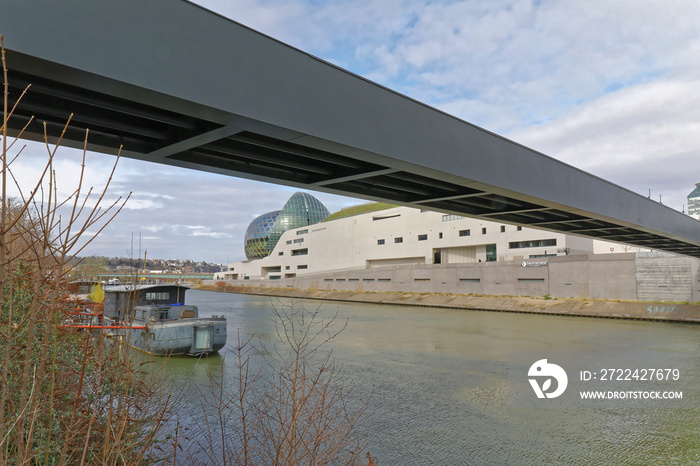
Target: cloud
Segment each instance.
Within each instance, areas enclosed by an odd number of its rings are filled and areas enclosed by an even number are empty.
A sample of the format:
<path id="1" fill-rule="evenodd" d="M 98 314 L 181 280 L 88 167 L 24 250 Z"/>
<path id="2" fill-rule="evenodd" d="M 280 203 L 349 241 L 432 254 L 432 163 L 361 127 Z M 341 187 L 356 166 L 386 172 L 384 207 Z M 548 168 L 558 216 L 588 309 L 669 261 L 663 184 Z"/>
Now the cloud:
<path id="1" fill-rule="evenodd" d="M 573 165 L 645 195 L 652 190 L 656 199 L 660 193 L 667 204 L 680 210 L 685 202 L 685 197 L 692 189 L 698 173 L 688 170 L 700 156 L 700 120 L 697 116 L 697 110 L 700 106 L 700 79 L 660 79 L 652 82 L 629 87 L 610 93 L 581 105 L 559 119 L 522 129 L 509 135 L 513 139 Z"/>

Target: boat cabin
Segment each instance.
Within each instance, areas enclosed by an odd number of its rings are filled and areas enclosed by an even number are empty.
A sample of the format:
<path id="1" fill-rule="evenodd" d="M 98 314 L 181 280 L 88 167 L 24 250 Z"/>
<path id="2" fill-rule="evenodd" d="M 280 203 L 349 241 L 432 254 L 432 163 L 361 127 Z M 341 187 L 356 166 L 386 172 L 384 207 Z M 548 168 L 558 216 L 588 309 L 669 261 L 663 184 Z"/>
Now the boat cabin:
<path id="1" fill-rule="evenodd" d="M 111 318 L 122 319 L 139 306 L 171 306 L 175 307 L 182 306 L 185 300 L 185 293 L 188 287 L 179 285 L 159 284 L 157 285 L 130 285 L 106 286 L 104 289 L 105 298 L 104 303 L 104 315 Z"/>
<path id="2" fill-rule="evenodd" d="M 138 306 L 134 308 L 134 320 L 149 321 L 149 320 L 164 321 L 198 317 L 198 307 L 178 304 L 177 304 L 175 305 L 154 305 Z"/>

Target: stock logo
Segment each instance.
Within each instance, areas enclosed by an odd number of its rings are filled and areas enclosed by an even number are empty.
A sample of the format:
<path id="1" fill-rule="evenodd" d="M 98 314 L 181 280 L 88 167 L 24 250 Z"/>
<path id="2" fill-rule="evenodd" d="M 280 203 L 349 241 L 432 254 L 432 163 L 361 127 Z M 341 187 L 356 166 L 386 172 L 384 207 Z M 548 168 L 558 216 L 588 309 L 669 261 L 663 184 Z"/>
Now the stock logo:
<path id="1" fill-rule="evenodd" d="M 528 374 L 530 383 L 538 398 L 555 398 L 561 395 L 566 389 L 568 382 L 568 378 L 566 373 L 563 368 L 555 364 L 548 363 L 546 359 L 542 359 L 535 362 L 530 368 Z M 552 390 L 552 380 L 556 380 L 556 389 Z"/>

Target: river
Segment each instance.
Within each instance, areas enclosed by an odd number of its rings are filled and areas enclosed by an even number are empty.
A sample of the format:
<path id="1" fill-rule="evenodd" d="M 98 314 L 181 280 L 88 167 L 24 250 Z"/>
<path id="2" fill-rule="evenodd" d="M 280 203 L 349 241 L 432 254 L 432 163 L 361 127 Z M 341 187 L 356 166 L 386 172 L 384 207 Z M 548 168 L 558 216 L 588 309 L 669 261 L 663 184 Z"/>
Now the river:
<path id="1" fill-rule="evenodd" d="M 350 403 L 367 402 L 367 416 L 359 426 L 367 435 L 367 449 L 380 465 L 491 464 L 700 464 L 700 405 L 698 401 L 700 326 L 686 324 L 555 316 L 348 303 L 307 301 L 303 304 L 312 309 L 322 304 L 322 312 L 348 324 L 333 344 L 334 355 L 353 388 Z M 224 314 L 228 320 L 229 343 L 233 343 L 237 334 L 273 337 L 272 307 L 287 304 L 273 298 L 189 290 L 186 303 L 199 305 L 201 316 Z M 611 382 L 583 382 L 582 368 L 604 379 L 603 368 L 624 369 L 621 365 L 678 370 L 677 374 L 668 371 L 656 385 L 639 378 L 623 382 L 625 390 L 667 389 L 682 393 L 683 400 L 631 400 L 584 402 L 575 398 L 582 387 L 610 389 L 618 387 Z M 538 399 L 526 379 L 529 364 L 543 356 L 567 369 L 569 386 L 560 400 Z M 206 365 L 229 367 L 234 362 L 228 350 L 206 361 L 193 358 L 172 358 L 166 369 L 180 383 L 190 387 L 207 384 Z M 180 424 L 201 423 L 199 402 L 192 399 Z M 617 361 L 614 355 L 626 355 Z"/>

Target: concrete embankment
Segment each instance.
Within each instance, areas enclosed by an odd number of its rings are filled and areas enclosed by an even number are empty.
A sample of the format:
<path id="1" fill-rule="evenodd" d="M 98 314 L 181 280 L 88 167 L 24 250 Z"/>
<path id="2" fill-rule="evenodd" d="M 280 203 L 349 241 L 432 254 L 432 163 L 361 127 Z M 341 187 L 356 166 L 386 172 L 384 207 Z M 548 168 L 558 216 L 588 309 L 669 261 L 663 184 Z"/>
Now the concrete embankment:
<path id="1" fill-rule="evenodd" d="M 589 300 L 583 299 L 551 299 L 527 297 L 491 296 L 419 293 L 313 290 L 303 289 L 208 285 L 197 287 L 203 290 L 278 297 L 379 304 L 449 308 L 488 311 L 529 313 L 551 315 L 576 316 L 649 320 L 677 322 L 700 323 L 700 305 L 696 304 L 623 301 Z"/>

